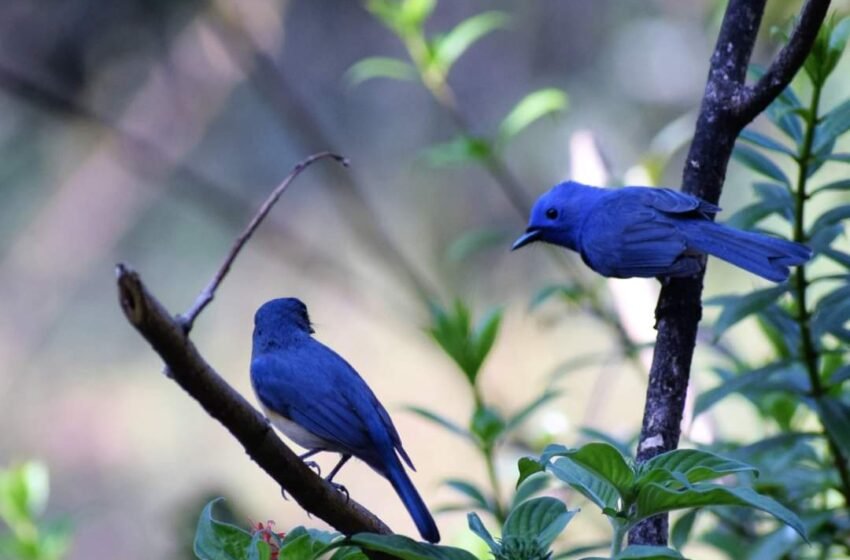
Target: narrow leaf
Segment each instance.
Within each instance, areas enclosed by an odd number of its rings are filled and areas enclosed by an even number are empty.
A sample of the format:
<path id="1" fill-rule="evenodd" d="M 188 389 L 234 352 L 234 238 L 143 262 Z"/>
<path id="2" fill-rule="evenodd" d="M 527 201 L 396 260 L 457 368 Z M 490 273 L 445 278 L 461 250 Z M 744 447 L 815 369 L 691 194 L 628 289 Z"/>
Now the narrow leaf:
<path id="1" fill-rule="evenodd" d="M 638 545 L 630 545 L 614 558 L 617 560 L 661 560 L 670 559 L 687 560 L 678 551 L 662 546 Z"/>
<path id="2" fill-rule="evenodd" d="M 740 139 L 763 148 L 791 156 L 792 158 L 796 157 L 796 153 L 789 148 L 767 136 L 747 128 L 739 136 Z"/>
<path id="3" fill-rule="evenodd" d="M 754 171 L 777 181 L 785 185 L 790 185 L 790 181 L 782 170 L 771 160 L 762 154 L 747 146 L 741 145 L 736 145 L 733 154 L 734 158 L 740 163 Z"/>
<path id="4" fill-rule="evenodd" d="M 449 479 L 444 481 L 444 484 L 471 499 L 474 505 L 479 508 L 490 511 L 490 502 L 481 490 L 471 482 L 460 479 Z"/>
<path id="5" fill-rule="evenodd" d="M 789 367 L 788 362 L 779 362 L 754 370 L 738 374 L 729 372 L 726 379 L 719 385 L 698 395 L 694 407 L 693 413 L 695 417 L 704 412 L 731 394 L 741 393 L 751 387 L 765 382 L 773 375 Z"/>
<path id="6" fill-rule="evenodd" d="M 535 91 L 529 94 L 521 100 L 517 104 L 504 119 L 499 127 L 498 140 L 502 145 L 534 122 L 546 115 L 566 110 L 568 103 L 568 97 L 563 91 L 552 88 Z"/>
<path id="7" fill-rule="evenodd" d="M 850 454 L 850 406 L 836 398 L 824 397 L 816 401 L 816 409 L 825 428 L 839 447 L 843 450 L 845 456 Z"/>
<path id="8" fill-rule="evenodd" d="M 715 337 L 719 338 L 727 329 L 746 317 L 763 309 L 780 298 L 789 288 L 787 284 L 758 290 L 742 295 L 730 295 L 713 298 L 706 301 L 706 305 L 723 305 L 721 313 L 714 325 Z"/>
<path id="9" fill-rule="evenodd" d="M 480 518 L 476 513 L 469 513 L 467 517 L 469 529 L 475 534 L 479 536 L 488 546 L 491 552 L 498 553 L 501 547 L 493 538 L 490 533 L 486 528 Z"/>
<path id="10" fill-rule="evenodd" d="M 457 424 L 441 415 L 430 411 L 426 409 L 414 406 L 409 406 L 405 409 L 414 413 L 442 427 L 455 434 L 470 440 L 474 441 L 471 433 Z"/>
<path id="11" fill-rule="evenodd" d="M 398 59 L 386 57 L 371 57 L 359 61 L 349 68 L 345 75 L 345 79 L 349 86 L 354 87 L 374 78 L 386 78 L 400 80 L 412 80 L 416 79 L 418 74 L 412 65 L 404 61 Z"/>
<path id="12" fill-rule="evenodd" d="M 817 154 L 823 151 L 841 135 L 850 130 L 850 100 L 848 100 L 833 109 L 825 115 L 817 126 L 815 132 L 815 137 L 812 149 L 813 153 Z"/>
<path id="13" fill-rule="evenodd" d="M 521 409 L 506 422 L 505 428 L 505 432 L 509 432 L 517 428 L 541 407 L 545 404 L 561 395 L 563 391 L 550 389 L 545 391 L 542 395 L 538 397 Z"/>
<path id="14" fill-rule="evenodd" d="M 434 61 L 444 72 L 448 72 L 460 56 L 472 45 L 482 37 L 497 29 L 506 27 L 509 21 L 507 14 L 497 11 L 487 11 L 471 17 L 460 23 L 441 39 L 437 41 L 435 48 Z"/>

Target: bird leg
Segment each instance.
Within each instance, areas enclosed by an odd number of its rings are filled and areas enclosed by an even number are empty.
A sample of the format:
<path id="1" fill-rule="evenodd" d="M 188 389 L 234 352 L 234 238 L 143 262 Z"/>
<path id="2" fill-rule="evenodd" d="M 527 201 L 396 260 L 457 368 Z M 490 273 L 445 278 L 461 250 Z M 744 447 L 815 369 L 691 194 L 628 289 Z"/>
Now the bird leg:
<path id="1" fill-rule="evenodd" d="M 321 471 L 320 467 L 316 462 L 312 461 L 306 461 L 306 459 L 322 451 L 322 449 L 313 449 L 302 454 L 298 457 L 304 461 L 305 465 L 314 470 L 318 476 L 321 476 Z"/>
<path id="2" fill-rule="evenodd" d="M 337 490 L 345 494 L 347 501 L 349 498 L 349 494 L 346 488 L 341 484 L 333 482 L 333 478 L 339 471 L 347 461 L 351 458 L 351 454 L 342 454 L 340 460 L 325 479 L 329 483 L 334 486 Z"/>

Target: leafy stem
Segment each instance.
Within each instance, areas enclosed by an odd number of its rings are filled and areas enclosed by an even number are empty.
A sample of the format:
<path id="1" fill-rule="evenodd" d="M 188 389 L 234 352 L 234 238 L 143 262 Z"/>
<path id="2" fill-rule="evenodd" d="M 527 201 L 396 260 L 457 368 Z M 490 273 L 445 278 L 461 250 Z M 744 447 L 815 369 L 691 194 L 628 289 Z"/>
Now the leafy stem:
<path id="1" fill-rule="evenodd" d="M 824 80 L 812 80 L 813 88 L 810 106 L 806 115 L 803 141 L 797 158 L 798 170 L 795 198 L 795 218 L 793 236 L 795 241 L 805 244 L 808 240 L 804 229 L 805 205 L 808 198 L 806 191 L 809 167 L 813 159 L 812 149 L 819 116 L 820 101 Z M 807 291 L 810 284 L 806 274 L 806 266 L 799 266 L 795 273 L 795 294 L 797 302 L 797 320 L 800 329 L 802 358 L 811 384 L 812 396 L 817 403 L 825 396 L 825 390 L 820 377 L 819 368 L 820 357 L 818 348 L 813 340 L 811 328 L 811 314 L 808 308 Z M 850 508 L 850 475 L 846 458 L 829 430 L 825 430 L 824 434 L 837 471 L 840 479 L 840 490 L 846 504 Z"/>
<path id="2" fill-rule="evenodd" d="M 502 501 L 499 481 L 496 473 L 495 464 L 494 450 L 492 446 L 487 446 L 481 449 L 484 456 L 489 481 L 492 488 L 493 504 L 493 515 L 500 524 L 504 523 L 506 519 L 506 515 L 505 506 Z"/>

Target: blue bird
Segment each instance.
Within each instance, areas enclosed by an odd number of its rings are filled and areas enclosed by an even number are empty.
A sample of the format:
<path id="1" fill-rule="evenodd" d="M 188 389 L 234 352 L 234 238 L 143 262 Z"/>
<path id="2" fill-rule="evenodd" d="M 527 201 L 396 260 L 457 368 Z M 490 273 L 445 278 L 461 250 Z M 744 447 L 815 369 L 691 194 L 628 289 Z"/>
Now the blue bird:
<path id="1" fill-rule="evenodd" d="M 281 298 L 266 302 L 256 311 L 250 372 L 253 387 L 268 418 L 283 433 L 308 452 L 300 457 L 304 459 L 322 451 L 340 452 L 342 458 L 325 479 L 330 482 L 346 462 L 353 456 L 362 460 L 378 473 L 389 480 L 412 517 L 422 537 L 430 542 L 439 542 L 440 536 L 436 525 L 424 502 L 415 489 L 400 459 L 415 470 L 388 413 L 362 378 L 343 358 L 311 336 L 313 332 L 306 306 L 296 298 Z"/>
<path id="2" fill-rule="evenodd" d="M 606 277 L 681 277 L 696 274 L 701 266 L 701 255 L 710 254 L 771 281 L 782 282 L 789 276 L 789 267 L 803 264 L 812 257 L 812 250 L 801 244 L 757 233 L 739 230 L 713 222 L 711 218 L 721 208 L 691 195 L 668 189 L 643 187 L 626 187 L 615 189 L 605 189 L 568 181 L 555 186 L 539 198 L 532 209 L 527 230 L 512 246 L 512 251 L 537 240 L 561 246 L 579 252 L 584 262 L 592 269 Z"/>

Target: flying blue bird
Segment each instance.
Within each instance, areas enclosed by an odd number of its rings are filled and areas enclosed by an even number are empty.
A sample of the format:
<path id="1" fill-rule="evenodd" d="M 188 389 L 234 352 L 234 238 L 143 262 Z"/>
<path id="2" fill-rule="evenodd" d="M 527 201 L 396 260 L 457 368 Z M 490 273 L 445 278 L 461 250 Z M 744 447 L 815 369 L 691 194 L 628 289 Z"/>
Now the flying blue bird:
<path id="1" fill-rule="evenodd" d="M 711 218 L 721 208 L 691 195 L 668 189 L 643 187 L 628 187 L 605 189 L 568 181 L 555 186 L 539 198 L 532 209 L 526 232 L 512 245 L 512 251 L 533 242 L 540 241 L 562 246 L 578 252 L 589 267 L 606 277 L 680 277 L 693 275 L 700 270 L 700 255 L 710 254 L 768 280 L 781 283 L 789 276 L 789 267 L 803 264 L 812 257 L 812 250 L 801 244 L 758 233 L 744 231 L 713 222 Z"/>
<path id="2" fill-rule="evenodd" d="M 414 468 L 389 415 L 362 378 L 343 358 L 311 336 L 313 332 L 306 307 L 299 299 L 281 298 L 266 302 L 256 311 L 250 372 L 253 387 L 268 418 L 283 433 L 308 452 L 300 457 L 304 459 L 322 451 L 340 452 L 342 458 L 325 479 L 331 482 L 342 466 L 353 456 L 362 460 L 378 473 L 389 480 L 412 517 L 422 537 L 431 542 L 439 542 L 440 536 L 431 514 L 414 487 L 401 461 Z"/>

